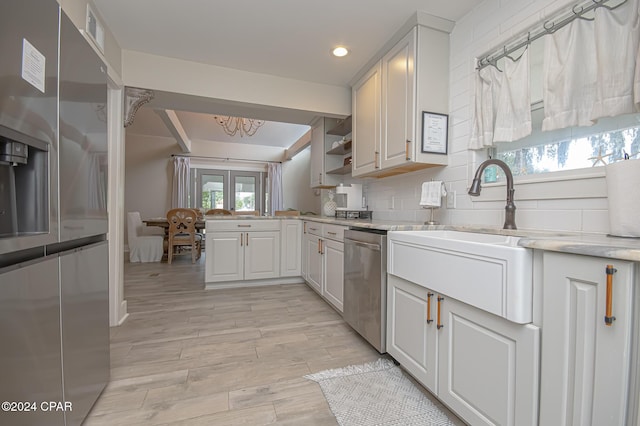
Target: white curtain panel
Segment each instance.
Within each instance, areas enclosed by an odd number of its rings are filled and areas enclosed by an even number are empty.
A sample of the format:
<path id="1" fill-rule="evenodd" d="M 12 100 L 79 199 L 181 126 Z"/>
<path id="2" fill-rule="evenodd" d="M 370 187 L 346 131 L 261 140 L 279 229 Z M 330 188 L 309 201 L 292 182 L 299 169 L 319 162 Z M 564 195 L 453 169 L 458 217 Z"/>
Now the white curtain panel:
<path id="1" fill-rule="evenodd" d="M 178 156 L 173 158 L 174 170 L 172 193 L 172 208 L 188 208 L 189 179 L 190 161 L 189 157 L 180 157 Z"/>
<path id="2" fill-rule="evenodd" d="M 597 61 L 597 100 L 593 107 L 592 116 L 593 121 L 603 117 L 634 113 L 636 102 L 640 101 L 640 93 L 635 92 L 636 99 L 634 102 L 634 86 L 638 88 L 640 75 L 637 69 L 637 57 L 640 39 L 640 18 L 638 14 L 638 0 L 629 0 L 616 9 L 612 10 L 602 7 L 595 10 L 595 18 L 594 24 Z"/>
<path id="3" fill-rule="evenodd" d="M 597 98 L 597 61 L 595 45 L 595 34 L 593 22 L 582 19 L 576 19 L 565 27 L 545 37 L 545 46 L 543 70 L 543 99 L 545 116 L 542 125 L 542 130 L 546 131 L 570 127 L 593 125 L 592 110 Z"/>
<path id="4" fill-rule="evenodd" d="M 472 133 L 469 142 L 469 149 L 484 149 L 493 146 L 495 117 L 502 78 L 501 72 L 493 66 L 488 66 L 479 70 L 476 74 L 476 81 L 475 96 L 472 125 Z"/>
<path id="5" fill-rule="evenodd" d="M 273 215 L 278 210 L 283 210 L 283 204 L 284 206 L 283 198 L 282 175 L 282 163 L 268 163 L 269 186 L 270 214 Z"/>
<path id="6" fill-rule="evenodd" d="M 525 137 L 531 134 L 532 129 L 531 122 L 530 68 L 529 59 L 529 51 L 527 47 L 518 60 L 514 61 L 509 58 L 504 59 L 504 67 L 495 119 L 493 142 L 511 142 Z"/>

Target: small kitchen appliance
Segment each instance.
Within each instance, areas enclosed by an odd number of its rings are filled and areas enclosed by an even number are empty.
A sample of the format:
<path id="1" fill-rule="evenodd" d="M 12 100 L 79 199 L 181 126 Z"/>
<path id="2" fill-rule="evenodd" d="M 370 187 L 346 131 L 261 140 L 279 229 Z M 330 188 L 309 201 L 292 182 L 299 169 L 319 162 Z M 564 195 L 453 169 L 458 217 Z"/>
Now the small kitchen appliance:
<path id="1" fill-rule="evenodd" d="M 362 185 L 360 184 L 351 184 L 348 186 L 341 184 L 336 187 L 336 202 L 337 206 L 336 210 L 348 210 L 352 211 L 361 210 L 366 210 L 366 206 L 363 206 Z"/>

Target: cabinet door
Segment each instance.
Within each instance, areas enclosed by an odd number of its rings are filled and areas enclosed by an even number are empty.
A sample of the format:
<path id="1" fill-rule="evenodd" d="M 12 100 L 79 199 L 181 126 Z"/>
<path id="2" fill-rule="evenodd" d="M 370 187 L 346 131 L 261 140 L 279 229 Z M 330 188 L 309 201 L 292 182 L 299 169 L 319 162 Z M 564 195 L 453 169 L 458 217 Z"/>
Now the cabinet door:
<path id="1" fill-rule="evenodd" d="M 235 281 L 244 279 L 244 235 L 247 233 L 239 232 L 223 232 L 215 231 L 206 234 L 206 251 L 205 282 Z"/>
<path id="2" fill-rule="evenodd" d="M 310 186 L 313 188 L 319 187 L 323 185 L 324 161 L 324 129 L 323 120 L 321 119 L 311 128 L 310 161 Z"/>
<path id="3" fill-rule="evenodd" d="M 286 277 L 291 276 L 301 276 L 302 250 L 302 222 L 298 220 L 283 220 L 281 224 L 281 257 L 280 276 Z"/>
<path id="4" fill-rule="evenodd" d="M 324 269 L 323 273 L 324 277 L 324 284 L 322 290 L 322 295 L 341 312 L 343 311 L 344 272 L 344 243 L 330 240 L 323 240 Z"/>
<path id="5" fill-rule="evenodd" d="M 415 104 L 415 74 L 414 69 L 416 50 L 416 41 L 417 31 L 416 27 L 382 58 L 382 106 L 381 169 L 401 165 L 410 161 L 416 161 L 413 155 L 414 145 L 416 141 L 414 124 L 416 115 Z"/>
<path id="6" fill-rule="evenodd" d="M 244 268 L 244 279 L 248 280 L 253 279 L 260 279 L 273 278 L 279 276 L 280 266 L 280 231 L 266 231 L 264 232 L 249 232 L 245 233 Z"/>
<path id="7" fill-rule="evenodd" d="M 381 101 L 381 63 L 379 62 L 353 86 L 352 97 L 353 126 L 352 133 L 353 140 L 352 145 L 353 160 L 352 167 L 352 176 L 358 176 L 373 172 L 379 168 L 380 133 Z"/>
<path id="8" fill-rule="evenodd" d="M 306 244 L 307 266 L 307 283 L 320 294 L 322 293 L 323 269 L 321 250 L 321 246 L 322 240 L 318 237 L 311 234 L 307 234 Z"/>
<path id="9" fill-rule="evenodd" d="M 428 313 L 428 294 L 431 294 L 427 289 L 392 275 L 388 275 L 387 300 L 387 351 L 409 372 L 421 383 L 432 392 L 437 393 L 436 378 L 437 352 L 435 322 L 435 295 L 430 299 L 431 309 Z M 427 317 L 430 312 L 431 318 Z"/>
<path id="10" fill-rule="evenodd" d="M 540 424 L 569 425 L 624 425 L 626 420 L 625 413 L 629 375 L 631 330 L 633 263 L 559 253 L 545 252 L 544 256 L 542 320 L 543 324 L 540 417 Z M 610 263 L 618 271 L 613 275 L 612 296 L 612 314 L 616 318 L 610 327 L 605 324 L 606 304 L 606 267 Z"/>
<path id="11" fill-rule="evenodd" d="M 531 324 L 523 325 L 514 323 L 456 300 L 438 295 L 441 305 L 438 350 L 438 397 L 458 415 L 472 425 L 537 425 L 538 378 L 539 368 L 539 329 Z"/>

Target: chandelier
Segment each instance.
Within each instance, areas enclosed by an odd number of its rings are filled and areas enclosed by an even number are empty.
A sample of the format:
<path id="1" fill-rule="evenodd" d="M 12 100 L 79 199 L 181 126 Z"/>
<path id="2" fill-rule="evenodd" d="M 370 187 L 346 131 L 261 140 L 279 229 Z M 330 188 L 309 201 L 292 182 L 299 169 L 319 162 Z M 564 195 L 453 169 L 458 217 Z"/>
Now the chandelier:
<path id="1" fill-rule="evenodd" d="M 220 126 L 221 125 L 227 135 L 235 136 L 238 132 L 242 138 L 244 135 L 253 136 L 256 132 L 265 122 L 264 120 L 249 119 L 245 118 L 228 116 L 214 116 L 214 118 Z"/>

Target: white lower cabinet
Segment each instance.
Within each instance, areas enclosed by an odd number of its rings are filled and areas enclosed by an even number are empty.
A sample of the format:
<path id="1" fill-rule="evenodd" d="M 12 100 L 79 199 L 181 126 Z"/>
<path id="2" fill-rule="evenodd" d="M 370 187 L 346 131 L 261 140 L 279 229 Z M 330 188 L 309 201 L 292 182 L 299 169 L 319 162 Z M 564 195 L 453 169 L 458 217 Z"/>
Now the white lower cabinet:
<path id="1" fill-rule="evenodd" d="M 205 283 L 218 283 L 251 280 L 266 280 L 280 277 L 281 255 L 280 232 L 280 220 L 207 220 L 206 234 Z"/>
<path id="2" fill-rule="evenodd" d="M 306 274 L 304 278 L 311 287 L 320 294 L 322 293 L 323 272 L 322 255 L 320 246 L 321 242 L 321 238 L 315 235 L 307 233 L 304 237 L 304 254 L 306 261 Z"/>
<path id="3" fill-rule="evenodd" d="M 630 361 L 631 354 L 634 264 L 630 262 L 560 253 L 543 252 L 544 272 L 542 319 L 543 334 L 542 341 L 540 411 L 540 425 L 620 425 L 629 424 L 632 414 L 627 412 L 627 406 L 632 406 L 628 393 L 631 372 Z M 611 290 L 607 296 L 607 265 L 612 265 Z M 608 326 L 606 321 L 608 301 L 611 307 L 610 315 L 616 318 Z"/>
<path id="4" fill-rule="evenodd" d="M 341 312 L 343 311 L 344 269 L 344 243 L 326 239 L 323 243 L 323 252 L 324 260 L 323 271 L 324 283 L 322 295 Z"/>
<path id="5" fill-rule="evenodd" d="M 464 420 L 473 425 L 537 425 L 537 413 L 540 333 L 538 328 L 530 324 L 524 325 L 514 323 L 390 274 L 388 278 L 387 350 L 406 370 Z"/>
<path id="6" fill-rule="evenodd" d="M 297 220 L 281 220 L 281 234 L 280 238 L 282 247 L 281 252 L 280 276 L 285 277 L 299 277 L 302 273 L 301 267 L 302 259 L 302 221 Z"/>
<path id="7" fill-rule="evenodd" d="M 335 307 L 338 311 L 342 312 L 343 308 L 344 268 L 344 251 L 343 234 L 346 227 L 337 225 L 323 224 L 312 222 L 306 222 L 303 229 L 303 263 L 305 271 L 303 276 L 307 283 L 329 303 Z"/>
<path id="8" fill-rule="evenodd" d="M 210 267 L 206 278 L 206 282 L 215 282 L 274 278 L 279 276 L 280 256 L 280 233 L 276 231 L 262 231 L 258 232 L 218 232 L 207 239 L 207 250 L 206 261 Z"/>

